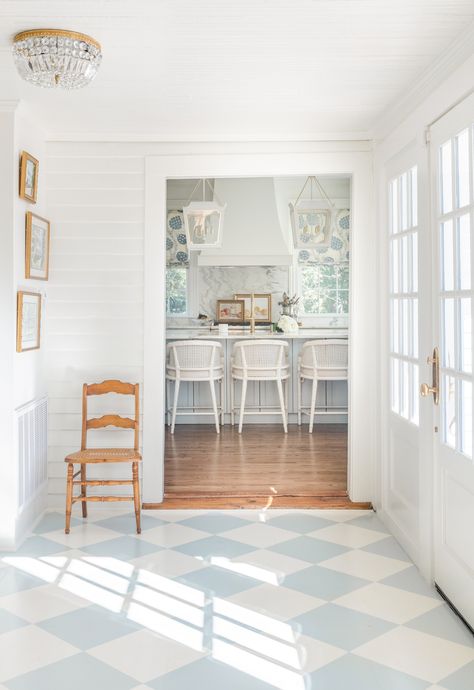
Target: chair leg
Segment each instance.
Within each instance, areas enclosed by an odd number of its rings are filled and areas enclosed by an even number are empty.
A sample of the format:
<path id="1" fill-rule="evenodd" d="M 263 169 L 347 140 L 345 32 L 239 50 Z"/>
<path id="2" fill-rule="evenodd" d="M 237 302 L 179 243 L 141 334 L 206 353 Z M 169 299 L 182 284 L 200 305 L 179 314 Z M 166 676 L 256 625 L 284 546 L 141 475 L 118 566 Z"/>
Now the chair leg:
<path id="1" fill-rule="evenodd" d="M 312 384 L 311 403 L 310 414 L 309 429 L 309 433 L 312 433 L 313 429 L 314 420 L 315 412 L 316 396 L 317 392 L 318 380 L 314 377 Z"/>
<path id="2" fill-rule="evenodd" d="M 212 405 L 214 414 L 216 433 L 220 434 L 219 419 L 216 397 L 215 383 L 213 379 L 209 381 L 210 386 Z"/>
<path id="3" fill-rule="evenodd" d="M 302 420 L 302 390 L 303 380 L 298 374 L 297 387 L 297 420 L 298 426 L 301 426 Z"/>
<path id="4" fill-rule="evenodd" d="M 134 494 L 134 505 L 136 521 L 136 528 L 137 534 L 141 534 L 141 517 L 140 508 L 141 510 L 140 501 L 139 476 L 138 471 L 138 462 L 133 462 L 132 465 L 133 494 Z"/>
<path id="5" fill-rule="evenodd" d="M 244 378 L 242 381 L 241 403 L 240 406 L 239 429 L 239 433 L 243 432 L 242 431 L 244 413 L 246 396 L 247 388 L 247 380 Z"/>
<path id="6" fill-rule="evenodd" d="M 81 465 L 81 496 L 85 498 L 86 496 L 86 485 L 82 483 L 86 481 L 86 466 L 83 462 Z M 82 501 L 82 514 L 83 518 L 87 518 L 87 503 L 86 501 Z"/>
<path id="7" fill-rule="evenodd" d="M 277 384 L 280 403 L 281 410 L 284 429 L 284 432 L 287 433 L 287 422 L 285 406 L 285 401 L 284 397 L 282 380 L 279 377 L 277 380 Z"/>
<path id="8" fill-rule="evenodd" d="M 176 419 L 176 414 L 179 394 L 180 382 L 178 378 L 174 383 L 174 395 L 172 415 L 171 428 L 171 434 L 174 434 Z"/>
<path id="9" fill-rule="evenodd" d="M 66 498 L 66 508 L 65 533 L 68 534 L 70 533 L 70 526 L 72 505 L 73 491 L 73 481 L 74 467 L 73 463 L 68 463 L 67 475 Z"/>

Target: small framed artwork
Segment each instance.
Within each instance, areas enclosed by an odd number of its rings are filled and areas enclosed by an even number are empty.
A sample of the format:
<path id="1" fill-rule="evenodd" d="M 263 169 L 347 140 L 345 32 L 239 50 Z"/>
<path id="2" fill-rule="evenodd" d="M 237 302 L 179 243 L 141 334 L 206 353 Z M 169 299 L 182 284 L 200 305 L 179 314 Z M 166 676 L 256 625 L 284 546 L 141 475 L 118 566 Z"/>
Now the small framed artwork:
<path id="1" fill-rule="evenodd" d="M 22 151 L 20 159 L 20 177 L 19 196 L 24 199 L 36 204 L 37 196 L 38 179 L 39 167 L 39 161 L 25 151 Z"/>
<path id="2" fill-rule="evenodd" d="M 216 316 L 216 320 L 221 323 L 240 323 L 244 321 L 244 300 L 218 300 L 217 303 Z"/>
<path id="3" fill-rule="evenodd" d="M 20 291 L 17 294 L 17 344 L 16 351 L 21 352 L 40 348 L 41 307 L 41 294 L 32 292 Z"/>
<path id="4" fill-rule="evenodd" d="M 25 277 L 28 278 L 42 280 L 48 280 L 49 268 L 50 225 L 49 221 L 36 215 L 31 212 L 26 212 L 26 219 L 25 254 Z"/>
<path id="5" fill-rule="evenodd" d="M 271 323 L 272 319 L 272 298 L 271 294 L 258 294 L 254 293 L 254 318 L 256 322 L 265 323 Z M 251 311 L 252 294 L 235 294 L 234 297 L 237 300 L 244 300 L 245 306 L 245 319 L 246 321 L 250 320 L 252 316 Z"/>

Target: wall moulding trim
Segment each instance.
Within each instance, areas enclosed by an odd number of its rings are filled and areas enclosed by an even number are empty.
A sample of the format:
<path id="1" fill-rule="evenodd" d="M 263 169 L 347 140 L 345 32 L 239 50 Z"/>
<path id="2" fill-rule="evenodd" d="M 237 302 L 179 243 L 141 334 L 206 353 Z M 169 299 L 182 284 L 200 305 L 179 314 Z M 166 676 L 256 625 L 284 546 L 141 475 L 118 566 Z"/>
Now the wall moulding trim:
<path id="1" fill-rule="evenodd" d="M 474 20 L 466 28 L 437 59 L 433 61 L 411 85 L 404 91 L 402 96 L 391 103 L 379 116 L 374 122 L 371 129 L 375 140 L 382 140 L 404 120 L 423 103 L 423 101 L 439 87 L 442 82 L 446 80 L 466 61 L 474 54 Z"/>
<path id="2" fill-rule="evenodd" d="M 351 501 L 372 501 L 376 440 L 374 425 L 367 429 L 367 420 L 376 417 L 376 384 L 373 363 L 377 358 L 374 290 L 376 266 L 372 152 L 370 147 L 365 151 L 316 152 L 278 151 L 276 145 L 273 151 L 248 153 L 204 152 L 199 155 L 148 155 L 145 162 L 144 345 L 144 425 L 143 502 L 158 503 L 163 499 L 164 431 L 155 421 L 164 415 L 164 384 L 163 367 L 165 348 L 165 324 L 162 310 L 156 307 L 165 299 L 164 261 L 166 210 L 166 178 L 234 177 L 310 175 L 350 175 L 352 179 L 352 213 L 351 302 L 350 313 L 358 316 L 350 321 L 350 364 L 349 401 L 350 411 L 348 487 Z"/>

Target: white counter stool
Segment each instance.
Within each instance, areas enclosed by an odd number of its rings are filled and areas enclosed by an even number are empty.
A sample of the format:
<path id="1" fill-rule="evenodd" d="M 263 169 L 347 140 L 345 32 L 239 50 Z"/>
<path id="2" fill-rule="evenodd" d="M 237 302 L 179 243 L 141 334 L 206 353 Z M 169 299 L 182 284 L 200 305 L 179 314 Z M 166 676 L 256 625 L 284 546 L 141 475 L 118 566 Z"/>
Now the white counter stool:
<path id="1" fill-rule="evenodd" d="M 329 381 L 348 380 L 348 340 L 336 339 L 328 339 L 326 340 L 314 340 L 304 343 L 298 361 L 297 405 L 298 409 L 298 425 L 301 425 L 301 414 L 309 414 L 309 433 L 312 433 L 313 429 L 318 381 Z M 302 388 L 305 380 L 312 380 L 311 402 L 309 410 L 302 407 Z"/>
<path id="2" fill-rule="evenodd" d="M 288 405 L 287 401 L 288 393 L 289 366 L 288 359 L 288 342 L 278 340 L 250 340 L 248 341 L 239 341 L 234 344 L 231 362 L 231 422 L 234 426 L 235 414 L 235 384 L 237 380 L 242 381 L 239 422 L 239 433 L 242 432 L 244 414 L 275 414 L 275 409 L 265 408 L 259 405 L 257 409 L 245 409 L 247 387 L 248 381 L 276 381 L 284 430 L 287 434 L 287 425 Z"/>
<path id="3" fill-rule="evenodd" d="M 167 407 L 168 423 L 171 427 L 171 433 L 174 433 L 177 415 L 186 415 L 190 414 L 203 415 L 213 414 L 215 422 L 216 433 L 220 433 L 219 422 L 219 412 L 221 416 L 222 425 L 224 421 L 224 377 L 223 352 L 221 343 L 215 341 L 189 340 L 170 342 L 167 346 L 167 363 L 166 368 L 167 390 Z M 177 412 L 180 386 L 181 382 L 205 383 L 209 385 L 211 395 L 212 409 L 191 407 L 182 408 Z M 218 408 L 216 396 L 216 382 L 220 388 L 220 399 Z M 170 387 L 174 381 L 174 388 L 173 404 L 170 411 L 171 398 Z"/>

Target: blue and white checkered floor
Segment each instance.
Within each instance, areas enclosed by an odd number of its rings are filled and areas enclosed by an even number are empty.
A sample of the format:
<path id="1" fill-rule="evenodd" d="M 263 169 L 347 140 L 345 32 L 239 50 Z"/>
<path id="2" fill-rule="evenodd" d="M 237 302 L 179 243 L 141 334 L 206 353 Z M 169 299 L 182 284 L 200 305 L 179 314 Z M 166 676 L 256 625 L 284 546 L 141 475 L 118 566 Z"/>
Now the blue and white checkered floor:
<path id="1" fill-rule="evenodd" d="M 240 690 L 474 690 L 474 639 L 432 588 L 426 585 L 409 559 L 373 513 L 361 511 L 160 511 L 143 513 L 143 533 L 136 537 L 131 513 L 99 513 L 90 508 L 90 520 L 74 519 L 70 536 L 63 533 L 63 514 L 49 513 L 17 553 L 0 553 L 0 690 Z"/>

